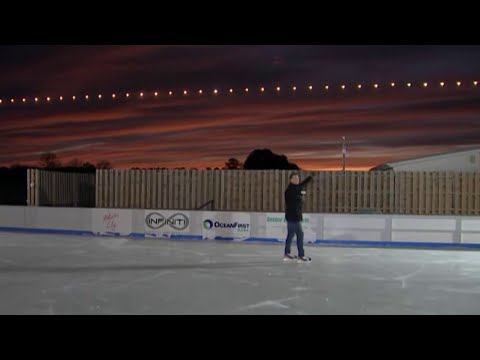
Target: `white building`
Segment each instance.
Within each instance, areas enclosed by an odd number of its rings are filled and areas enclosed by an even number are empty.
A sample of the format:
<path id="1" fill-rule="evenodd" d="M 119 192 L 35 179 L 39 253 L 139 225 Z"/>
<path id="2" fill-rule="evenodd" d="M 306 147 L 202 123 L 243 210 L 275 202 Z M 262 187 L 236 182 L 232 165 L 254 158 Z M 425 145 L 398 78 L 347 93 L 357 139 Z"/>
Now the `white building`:
<path id="1" fill-rule="evenodd" d="M 387 171 L 391 170 L 399 172 L 404 171 L 432 171 L 430 172 L 441 171 L 468 172 L 480 172 L 480 147 L 453 151 L 439 154 L 435 154 L 416 158 L 392 162 L 382 164 L 371 169 L 370 171 Z"/>

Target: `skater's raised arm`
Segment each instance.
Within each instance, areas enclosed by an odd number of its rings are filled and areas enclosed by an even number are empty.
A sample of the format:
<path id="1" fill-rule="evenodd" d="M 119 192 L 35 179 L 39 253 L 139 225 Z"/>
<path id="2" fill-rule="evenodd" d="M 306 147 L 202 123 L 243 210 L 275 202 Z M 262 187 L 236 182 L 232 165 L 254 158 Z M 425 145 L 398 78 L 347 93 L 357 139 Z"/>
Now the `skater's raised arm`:
<path id="1" fill-rule="evenodd" d="M 311 176 L 308 177 L 301 183 L 300 184 L 301 187 L 304 188 L 312 181 L 313 181 L 313 177 Z"/>

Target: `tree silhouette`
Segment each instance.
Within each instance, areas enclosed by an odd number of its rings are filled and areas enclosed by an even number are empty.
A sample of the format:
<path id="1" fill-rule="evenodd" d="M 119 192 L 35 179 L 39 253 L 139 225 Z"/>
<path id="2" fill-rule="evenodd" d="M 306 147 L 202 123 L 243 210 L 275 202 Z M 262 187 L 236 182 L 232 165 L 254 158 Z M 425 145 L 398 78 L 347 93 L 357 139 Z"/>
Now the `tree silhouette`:
<path id="1" fill-rule="evenodd" d="M 75 158 L 68 162 L 67 166 L 70 167 L 74 168 L 78 168 L 82 167 L 82 161 L 77 158 Z"/>
<path id="2" fill-rule="evenodd" d="M 245 162 L 244 167 L 245 170 L 299 170 L 299 168 L 296 164 L 290 163 L 285 155 L 279 155 L 274 153 L 268 149 L 257 149 L 250 154 Z"/>
<path id="3" fill-rule="evenodd" d="M 28 166 L 21 164 L 12 164 L 10 167 L 10 169 L 18 169 L 29 168 Z"/>
<path id="4" fill-rule="evenodd" d="M 96 166 L 97 169 L 103 169 L 105 170 L 112 169 L 112 166 L 110 162 L 103 160 L 101 161 L 99 161 Z"/>
<path id="5" fill-rule="evenodd" d="M 243 168 L 239 160 L 235 158 L 230 158 L 225 164 L 225 165 L 224 169 L 229 170 L 235 170 Z"/>
<path id="6" fill-rule="evenodd" d="M 40 156 L 40 166 L 43 168 L 49 169 L 53 169 L 61 167 L 61 164 L 57 157 L 57 155 L 53 153 L 45 153 Z"/>

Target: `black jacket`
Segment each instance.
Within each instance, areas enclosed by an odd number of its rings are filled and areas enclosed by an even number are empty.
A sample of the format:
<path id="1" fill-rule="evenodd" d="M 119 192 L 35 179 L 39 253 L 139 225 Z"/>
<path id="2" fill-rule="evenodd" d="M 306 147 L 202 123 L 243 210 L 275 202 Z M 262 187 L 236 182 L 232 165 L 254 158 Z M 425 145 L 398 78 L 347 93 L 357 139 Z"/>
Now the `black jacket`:
<path id="1" fill-rule="evenodd" d="M 298 185 L 290 184 L 285 192 L 286 216 L 286 220 L 289 222 L 299 222 L 303 221 L 303 205 L 304 201 L 302 191 L 306 189 L 304 188 L 314 179 L 310 176 Z"/>

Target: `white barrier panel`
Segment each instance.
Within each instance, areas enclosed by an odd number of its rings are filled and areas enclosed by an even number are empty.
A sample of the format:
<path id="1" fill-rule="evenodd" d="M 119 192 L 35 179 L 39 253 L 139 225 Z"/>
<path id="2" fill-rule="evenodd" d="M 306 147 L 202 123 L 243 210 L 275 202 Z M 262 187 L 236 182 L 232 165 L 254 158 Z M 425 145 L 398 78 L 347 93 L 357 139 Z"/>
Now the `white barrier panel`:
<path id="1" fill-rule="evenodd" d="M 381 242 L 382 241 L 386 241 L 385 237 L 383 237 L 383 231 L 371 231 L 363 230 L 359 231 L 337 230 L 325 230 L 324 233 L 323 238 L 317 240 L 326 240 L 349 241 L 377 241 Z"/>
<path id="2" fill-rule="evenodd" d="M 11 228 L 23 227 L 25 224 L 25 215 L 26 207 L 10 206 L 2 206 L 0 209 L 0 227 Z"/>
<path id="3" fill-rule="evenodd" d="M 144 231 L 146 237 L 161 238 L 171 238 L 172 236 L 191 235 L 193 230 L 192 223 L 192 216 L 191 212 L 181 211 L 169 211 L 155 210 L 153 211 L 145 211 L 144 216 Z"/>
<path id="4" fill-rule="evenodd" d="M 48 233 L 81 234 L 92 234 L 112 236 L 161 237 L 194 237 L 200 239 L 214 239 L 272 241 L 284 242 L 287 231 L 283 213 L 245 213 L 178 211 L 144 210 L 19 207 L 0 206 L 0 230 Z M 426 216 L 340 215 L 324 214 L 306 214 L 304 224 L 305 238 L 306 242 L 334 242 L 360 245 L 364 242 L 376 242 L 387 245 L 392 242 L 398 243 L 407 242 L 444 246 L 449 244 L 456 245 L 480 246 L 480 217 Z"/>
<path id="5" fill-rule="evenodd" d="M 425 217 L 421 218 L 408 216 L 400 218 L 394 217 L 392 221 L 392 230 L 418 230 L 433 231 L 431 230 L 440 231 L 445 231 L 450 232 L 455 231 L 456 225 L 456 219 L 433 217 Z"/>
<path id="6" fill-rule="evenodd" d="M 280 242 L 285 242 L 288 234 L 287 222 L 284 214 L 278 213 L 267 213 L 265 219 L 265 237 L 269 239 L 275 239 Z M 303 217 L 302 227 L 304 232 L 304 243 L 315 243 L 317 239 L 316 232 L 316 219 L 314 215 L 309 214 L 305 214 Z"/>
<path id="7" fill-rule="evenodd" d="M 317 232 L 317 240 L 352 241 L 390 241 L 390 234 L 386 232 L 388 217 L 375 215 L 358 215 L 354 216 L 348 215 L 324 215 L 317 221 L 321 222 L 323 219 L 323 232 L 321 233 Z"/>
<path id="8" fill-rule="evenodd" d="M 455 218 L 437 217 L 421 217 L 405 216 L 403 217 L 394 217 L 392 220 L 392 241 L 403 242 L 401 241 L 431 243 L 455 243 L 457 238 L 460 239 L 460 237 L 456 235 L 457 229 L 457 221 Z"/>
<path id="9" fill-rule="evenodd" d="M 466 244 L 480 244 L 480 235 L 477 231 L 477 233 L 462 233 L 461 236 L 461 243 Z"/>
<path id="10" fill-rule="evenodd" d="M 480 232 L 480 219 L 476 218 L 478 219 L 467 219 L 469 220 L 464 219 L 462 222 L 462 231 L 466 231 L 471 232 L 469 231 L 476 232 Z"/>
<path id="11" fill-rule="evenodd" d="M 372 216 L 360 215 L 353 216 L 349 215 L 324 215 L 324 228 L 330 230 L 338 229 L 342 230 L 346 229 L 363 230 L 373 230 L 373 229 L 381 231 L 385 229 L 386 220 L 386 216 L 370 215 Z"/>
<path id="12" fill-rule="evenodd" d="M 251 237 L 251 217 L 250 213 L 238 213 L 210 212 L 203 212 L 203 219 L 202 223 L 203 231 L 203 239 L 216 239 L 220 238 L 224 239 L 243 240 L 247 239 Z"/>
<path id="13" fill-rule="evenodd" d="M 91 214 L 92 209 L 80 208 L 45 208 L 27 207 L 26 210 L 25 224 L 26 228 L 52 230 L 70 230 L 91 232 L 92 229 Z"/>
<path id="14" fill-rule="evenodd" d="M 465 220 L 465 218 L 462 222 L 462 227 L 461 242 L 467 244 L 480 244 L 480 219 L 476 218 L 477 219 L 471 219 Z"/>
<path id="15" fill-rule="evenodd" d="M 432 243 L 455 243 L 455 233 L 443 232 L 437 232 L 431 231 L 427 232 L 409 231 L 393 231 L 392 234 L 392 241 L 401 242 L 409 242 Z"/>
<path id="16" fill-rule="evenodd" d="M 94 234 L 101 235 L 106 235 L 129 236 L 132 234 L 132 214 L 133 210 L 115 209 L 92 209 L 92 230 Z"/>

